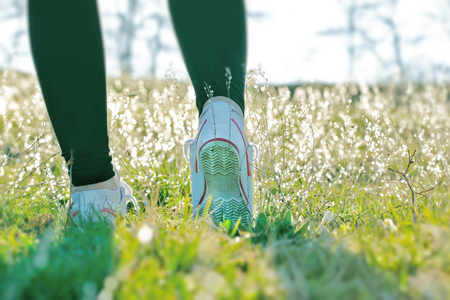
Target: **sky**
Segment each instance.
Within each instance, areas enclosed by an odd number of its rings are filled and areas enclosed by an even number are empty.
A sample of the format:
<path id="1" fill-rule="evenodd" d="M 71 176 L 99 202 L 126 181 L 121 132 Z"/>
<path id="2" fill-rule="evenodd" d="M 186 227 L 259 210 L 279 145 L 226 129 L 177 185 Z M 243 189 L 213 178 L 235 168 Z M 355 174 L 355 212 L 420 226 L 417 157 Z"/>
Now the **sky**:
<path id="1" fill-rule="evenodd" d="M 316 0 L 312 1 L 290 0 L 246 0 L 246 7 L 250 15 L 259 13 L 264 16 L 260 18 L 249 17 L 247 21 L 248 35 L 248 69 L 261 67 L 270 82 L 280 84 L 320 82 L 342 82 L 350 80 L 368 83 L 398 79 L 398 67 L 395 63 L 395 55 L 392 31 L 380 20 L 379 15 L 394 19 L 400 39 L 401 57 L 407 77 L 429 80 L 450 80 L 450 19 L 450 0 L 398 0 L 397 6 L 386 4 L 391 0 L 353 0 L 357 5 L 371 3 L 376 3 L 380 5 L 376 10 L 372 9 L 359 14 L 356 20 L 358 28 L 362 28 L 370 38 L 376 40 L 376 46 L 358 50 L 353 74 L 349 73 L 350 63 L 348 51 L 349 44 L 347 11 L 352 0 Z M 19 27 L 26 29 L 26 19 L 2 21 L 0 12 L 0 68 L 9 67 L 28 72 L 34 72 L 29 46 L 28 39 L 25 35 L 17 47 L 12 46 L 12 35 L 15 29 Z M 99 0 L 106 55 L 107 71 L 109 75 L 120 75 L 120 70 L 117 58 L 117 45 L 114 38 L 114 31 L 119 24 L 114 15 L 120 10 L 126 8 L 126 0 Z M 168 70 L 173 71 L 180 80 L 186 80 L 188 76 L 170 22 L 163 32 L 162 39 L 172 50 L 158 56 L 157 76 L 164 77 Z M 134 76 L 148 76 L 151 59 L 147 41 L 154 33 L 154 25 L 150 24 L 147 29 L 139 31 L 134 47 Z M 142 14 L 156 12 L 169 16 L 165 0 L 154 0 L 142 10 Z M 320 34 L 331 30 L 338 31 L 344 29 L 340 34 Z M 355 37 L 354 42 L 358 45 L 363 45 L 360 35 Z M 13 59 L 8 61 L 5 57 L 15 53 Z M 11 0 L 0 0 L 0 4 L 4 4 Z"/>

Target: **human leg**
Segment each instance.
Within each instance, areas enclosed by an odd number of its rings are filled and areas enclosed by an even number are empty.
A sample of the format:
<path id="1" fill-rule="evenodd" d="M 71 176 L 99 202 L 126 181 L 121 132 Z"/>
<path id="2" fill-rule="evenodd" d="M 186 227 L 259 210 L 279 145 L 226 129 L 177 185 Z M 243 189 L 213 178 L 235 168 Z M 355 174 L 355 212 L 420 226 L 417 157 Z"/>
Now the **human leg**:
<path id="1" fill-rule="evenodd" d="M 102 40 L 96 1 L 90 0 L 63 1 L 59 0 L 29 0 L 29 26 L 31 45 L 34 62 L 48 112 L 64 158 L 68 162 L 73 158 L 71 168 L 71 183 L 76 186 L 86 185 L 106 181 L 114 176 L 108 144 L 106 97 L 106 85 L 104 59 Z"/>
<path id="2" fill-rule="evenodd" d="M 216 224 L 228 219 L 248 227 L 251 223 L 253 207 L 252 172 L 251 167 L 253 160 L 253 146 L 248 143 L 244 128 L 244 101 L 246 45 L 245 15 L 243 1 L 239 0 L 224 1 L 200 0 L 169 0 L 173 22 L 188 71 L 196 93 L 196 102 L 199 113 L 199 126 L 196 138 L 187 142 L 185 146 L 185 155 L 191 166 L 193 209 L 193 216 L 210 215 Z"/>
<path id="3" fill-rule="evenodd" d="M 109 153 L 107 123 L 106 81 L 103 48 L 98 12 L 95 0 L 29 0 L 29 27 L 33 58 L 47 109 L 65 161 L 70 162 L 69 171 L 71 178 L 71 199 L 69 203 L 70 215 L 77 221 L 89 222 L 103 219 L 110 220 L 127 213 L 127 202 L 134 202 L 137 211 L 137 203 L 131 193 L 131 189 L 121 180 L 118 172 L 113 170 Z"/>
<path id="4" fill-rule="evenodd" d="M 244 93 L 246 70 L 246 32 L 244 4 L 242 0 L 168 0 L 173 23 L 188 71 L 196 93 L 196 103 L 200 115 L 204 105 L 210 96 L 205 88 L 211 86 L 212 96 L 225 96 L 236 102 L 244 112 L 245 108 Z M 226 74 L 226 68 L 229 70 L 232 78 L 228 88 Z"/>

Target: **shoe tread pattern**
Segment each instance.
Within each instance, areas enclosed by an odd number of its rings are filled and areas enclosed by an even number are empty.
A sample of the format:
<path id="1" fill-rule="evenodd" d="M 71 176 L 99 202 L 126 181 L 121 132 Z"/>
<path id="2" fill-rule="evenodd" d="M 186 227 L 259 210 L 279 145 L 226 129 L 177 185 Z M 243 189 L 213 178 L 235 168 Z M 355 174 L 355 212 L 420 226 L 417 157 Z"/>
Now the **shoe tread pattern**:
<path id="1" fill-rule="evenodd" d="M 241 218 L 240 224 L 247 227 L 249 226 L 252 218 L 250 211 L 247 204 L 243 201 L 239 199 L 232 199 L 225 201 L 222 199 L 215 199 L 210 205 L 206 205 L 201 207 L 199 212 L 201 216 L 205 216 L 210 215 L 216 225 L 217 225 L 227 219 L 235 223 Z"/>
<path id="2" fill-rule="evenodd" d="M 227 144 L 223 145 L 219 144 L 208 146 L 203 149 L 201 153 L 201 157 L 202 165 L 203 172 L 209 175 L 217 175 L 215 174 L 229 175 L 231 174 L 238 175 L 240 171 L 239 166 L 238 157 L 235 151 L 231 146 Z"/>

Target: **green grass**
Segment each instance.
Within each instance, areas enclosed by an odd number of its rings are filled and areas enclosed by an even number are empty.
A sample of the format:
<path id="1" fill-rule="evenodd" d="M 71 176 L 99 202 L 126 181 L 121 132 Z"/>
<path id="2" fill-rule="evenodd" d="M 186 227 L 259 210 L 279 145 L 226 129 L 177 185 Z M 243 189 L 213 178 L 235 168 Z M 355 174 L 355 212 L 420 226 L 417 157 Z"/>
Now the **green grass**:
<path id="1" fill-rule="evenodd" d="M 401 88 L 345 85 L 328 86 L 312 85 L 289 89 L 255 84 L 266 80 L 263 75 L 255 71 L 248 75 L 246 122 L 249 141 L 259 145 L 260 156 L 254 167 L 254 190 L 255 208 L 252 228 L 244 231 L 227 222 L 214 229 L 210 219 L 192 220 L 189 167 L 182 155 L 183 141 L 195 135 L 197 122 L 192 89 L 170 77 L 167 81 L 111 79 L 108 86 L 110 143 L 115 165 L 132 188 L 140 204 L 141 216 L 131 214 L 111 228 L 103 223 L 82 229 L 67 221 L 65 205 L 69 198 L 69 182 L 35 77 L 11 72 L 0 73 L 0 167 L 0 299 L 193 299 L 450 299 L 450 222 L 449 217 L 450 107 L 448 85 L 431 84 Z M 403 177 L 387 168 L 403 172 L 408 164 L 407 150 L 416 151 L 415 160 L 405 175 L 415 192 L 415 205 L 411 204 L 411 192 Z M 413 211 L 418 219 L 413 223 Z"/>

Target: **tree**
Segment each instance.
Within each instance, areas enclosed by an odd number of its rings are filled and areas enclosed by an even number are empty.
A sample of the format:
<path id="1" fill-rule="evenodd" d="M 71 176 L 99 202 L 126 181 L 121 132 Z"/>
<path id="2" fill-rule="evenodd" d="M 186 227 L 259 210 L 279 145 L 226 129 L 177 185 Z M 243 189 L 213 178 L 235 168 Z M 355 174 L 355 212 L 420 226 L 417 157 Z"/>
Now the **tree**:
<path id="1" fill-rule="evenodd" d="M 446 38 L 448 42 L 450 35 L 450 0 L 437 2 L 434 6 L 430 6 L 428 11 L 423 12 L 423 16 L 430 22 L 427 27 L 431 27 L 436 26 L 440 30 L 439 34 Z M 441 62 L 431 62 L 433 71 L 440 74 L 444 77 L 442 79 L 446 78 L 448 81 L 450 78 L 450 66 Z M 450 100 L 450 94 L 449 97 Z"/>
<path id="2" fill-rule="evenodd" d="M 167 26 L 169 22 L 167 16 L 160 12 L 147 13 L 146 8 L 153 3 L 138 0 L 127 0 L 126 9 L 118 11 L 112 14 L 105 14 L 109 17 L 112 17 L 118 21 L 118 25 L 117 30 L 109 29 L 107 32 L 108 36 L 113 38 L 115 42 L 117 51 L 117 55 L 122 75 L 129 75 L 133 74 L 133 63 L 134 47 L 139 34 L 143 30 L 148 29 L 151 22 L 156 22 L 156 31 L 154 35 L 147 39 L 147 45 L 151 54 L 151 66 L 149 69 L 151 75 L 155 75 L 158 66 L 157 61 L 159 54 L 163 51 L 169 51 L 173 49 L 172 47 L 163 43 L 162 36 L 163 29 Z M 155 2 L 159 5 L 161 4 L 159 0 L 154 0 L 153 5 Z M 116 1 L 116 7 L 120 7 L 119 1 Z"/>
<path id="3" fill-rule="evenodd" d="M 360 3 L 355 0 L 349 0 L 344 2 L 340 1 L 344 8 L 346 13 L 347 24 L 343 27 L 333 28 L 327 29 L 318 33 L 321 35 L 344 35 L 347 39 L 347 51 L 349 60 L 348 75 L 349 80 L 354 80 L 354 73 L 355 65 L 359 52 L 363 50 L 369 50 L 374 51 L 376 42 L 376 40 L 372 39 L 365 28 L 359 24 L 359 20 L 363 17 L 365 12 L 376 8 L 381 4 L 368 2 L 366 3 Z M 363 41 L 358 43 L 357 40 Z"/>
<path id="4" fill-rule="evenodd" d="M 417 45 L 425 39 L 425 34 L 421 33 L 417 33 L 415 37 L 406 37 L 402 35 L 402 29 L 405 24 L 400 24 L 397 13 L 399 0 L 388 0 L 373 2 L 363 0 L 359 1 L 355 0 L 349 0 L 345 3 L 347 14 L 347 26 L 339 28 L 332 28 L 318 33 L 325 35 L 346 35 L 348 39 L 348 43 L 347 50 L 349 58 L 349 79 L 353 81 L 355 65 L 358 58 L 364 54 L 369 53 L 375 56 L 382 68 L 386 68 L 390 66 L 395 66 L 397 83 L 403 83 L 405 79 L 408 66 L 403 57 L 403 49 L 406 45 L 410 46 Z M 373 28 L 383 26 L 385 34 L 377 38 L 373 37 L 374 33 Z M 381 53 L 378 50 L 379 45 L 388 45 L 392 50 L 391 54 Z"/>
<path id="5" fill-rule="evenodd" d="M 168 26 L 169 22 L 168 18 L 159 13 L 155 13 L 148 16 L 147 19 L 156 22 L 157 27 L 156 32 L 153 36 L 147 40 L 147 45 L 151 54 L 151 65 L 149 71 L 151 76 L 155 76 L 158 66 L 158 58 L 159 54 L 163 51 L 172 51 L 175 49 L 168 45 L 164 44 L 161 37 L 163 32 L 164 28 Z"/>
<path id="6" fill-rule="evenodd" d="M 7 65 L 11 64 L 15 55 L 24 53 L 20 49 L 20 44 L 25 36 L 26 35 L 25 22 L 24 22 L 26 15 L 26 0 L 11 0 L 7 3 L 3 3 L 0 7 L 0 20 L 5 21 L 14 20 L 17 24 L 14 29 L 11 41 L 11 48 L 3 46 L 3 51 L 6 55 L 6 59 Z"/>
<path id="7" fill-rule="evenodd" d="M 422 42 L 425 38 L 425 33 L 417 33 L 417 35 L 413 37 L 404 37 L 401 33 L 401 29 L 404 24 L 400 24 L 397 17 L 398 4 L 398 0 L 388 0 L 382 4 L 390 9 L 382 11 L 377 12 L 377 19 L 387 28 L 388 36 L 387 34 L 388 41 L 392 49 L 393 57 L 389 60 L 391 64 L 395 65 L 397 74 L 397 82 L 403 83 L 406 78 L 406 72 L 407 66 L 403 58 L 403 49 L 405 45 L 413 46 L 418 44 Z"/>
<path id="8" fill-rule="evenodd" d="M 119 21 L 119 26 L 118 30 L 116 34 L 116 42 L 118 53 L 118 57 L 120 65 L 121 75 L 130 75 L 132 72 L 132 64 L 133 46 L 137 31 L 143 27 L 143 20 L 137 20 L 139 8 L 143 4 L 139 4 L 139 0 L 128 0 L 127 11 L 119 11 L 116 16 Z"/>

